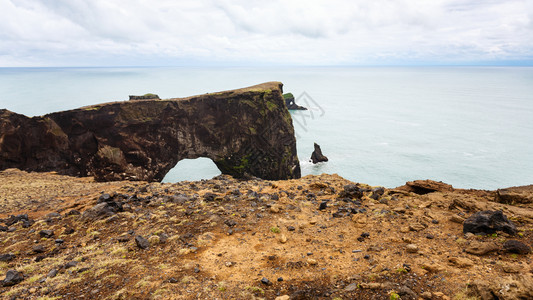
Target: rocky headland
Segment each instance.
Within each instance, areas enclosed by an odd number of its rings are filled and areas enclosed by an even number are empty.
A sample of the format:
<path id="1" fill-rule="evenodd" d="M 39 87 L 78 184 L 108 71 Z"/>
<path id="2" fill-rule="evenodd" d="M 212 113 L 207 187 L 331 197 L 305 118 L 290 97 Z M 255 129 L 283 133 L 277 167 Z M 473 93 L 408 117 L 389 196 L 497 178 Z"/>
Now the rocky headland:
<path id="1" fill-rule="evenodd" d="M 185 98 L 160 100 L 156 95 L 132 96 L 132 101 L 124 101 L 102 104 L 30 118 L 4 109 L 0 110 L 0 169 L 15 168 L 30 171 L 53 171 L 70 176 L 93 176 L 97 181 L 128 180 L 161 181 L 171 168 L 183 158 L 209 157 L 222 173 L 240 178 L 253 176 L 272 180 L 300 178 L 300 170 L 292 121 L 282 96 L 282 83 L 270 82 L 242 89 L 207 94 Z"/>
<path id="2" fill-rule="evenodd" d="M 415 181 L 394 189 L 390 189 L 351 182 L 336 175 L 307 176 L 300 179 L 275 181 L 253 179 L 245 181 L 222 175 L 212 179 L 193 182 L 166 183 L 135 181 L 96 182 L 92 177 L 77 178 L 51 173 L 29 173 L 15 169 L 0 171 L 0 297 L 4 299 L 495 299 L 531 299 L 533 295 L 531 248 L 533 233 L 532 186 L 492 191 L 454 189 L 451 185 L 432 181 Z"/>

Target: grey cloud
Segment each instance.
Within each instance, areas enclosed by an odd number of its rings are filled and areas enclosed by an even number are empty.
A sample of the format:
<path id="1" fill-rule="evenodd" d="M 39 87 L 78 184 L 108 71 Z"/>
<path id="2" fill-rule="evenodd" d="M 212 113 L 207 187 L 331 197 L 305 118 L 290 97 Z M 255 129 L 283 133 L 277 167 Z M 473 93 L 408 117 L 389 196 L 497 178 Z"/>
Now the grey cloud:
<path id="1" fill-rule="evenodd" d="M 473 1 L 461 0 L 436 0 L 428 1 L 406 0 L 308 0 L 304 1 L 210 0 L 185 1 L 163 0 L 153 1 L 137 0 L 0 0 L 0 66 L 17 65 L 103 64 L 116 62 L 136 64 L 142 56 L 146 62 L 160 64 L 185 61 L 270 62 L 294 64 L 351 64 L 418 60 L 436 63 L 515 59 L 530 59 L 533 48 L 533 5 L 531 1 L 511 0 Z"/>

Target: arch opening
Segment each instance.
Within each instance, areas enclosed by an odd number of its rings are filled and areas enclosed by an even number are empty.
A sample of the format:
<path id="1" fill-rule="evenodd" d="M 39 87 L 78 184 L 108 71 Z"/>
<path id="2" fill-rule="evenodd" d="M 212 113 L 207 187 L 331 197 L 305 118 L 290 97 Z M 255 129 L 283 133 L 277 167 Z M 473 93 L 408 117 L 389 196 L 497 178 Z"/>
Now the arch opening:
<path id="1" fill-rule="evenodd" d="M 221 174 L 221 172 L 212 160 L 204 157 L 193 159 L 184 159 L 178 162 L 165 176 L 161 182 L 170 183 L 182 181 L 195 181 L 205 179 L 210 179 Z"/>

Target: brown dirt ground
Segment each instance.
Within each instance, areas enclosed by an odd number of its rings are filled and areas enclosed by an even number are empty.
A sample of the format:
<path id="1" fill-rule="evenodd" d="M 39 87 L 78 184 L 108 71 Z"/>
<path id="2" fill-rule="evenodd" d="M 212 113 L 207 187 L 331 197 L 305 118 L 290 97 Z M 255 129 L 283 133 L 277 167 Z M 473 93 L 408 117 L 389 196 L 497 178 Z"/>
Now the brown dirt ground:
<path id="1" fill-rule="evenodd" d="M 0 172 L 0 218 L 26 213 L 37 222 L 26 229 L 19 223 L 12 225 L 12 232 L 0 232 L 0 254 L 13 253 L 16 259 L 0 263 L 0 280 L 11 268 L 23 273 L 25 278 L 21 283 L 10 287 L 0 287 L 0 297 L 7 299 L 276 299 L 338 299 L 432 299 L 478 299 L 494 295 L 502 299 L 527 299 L 533 270 L 531 254 L 505 254 L 500 248 L 507 239 L 515 239 L 531 245 L 533 240 L 533 204 L 507 205 L 493 202 L 492 193 L 486 191 L 456 190 L 419 195 L 400 190 L 385 189 L 384 195 L 374 200 L 367 191 L 358 204 L 341 200 L 339 194 L 345 185 L 353 183 L 336 175 L 307 176 L 298 180 L 276 181 L 255 180 L 241 181 L 225 176 L 203 181 L 170 184 L 135 182 L 96 183 L 90 178 L 75 178 L 49 173 L 28 173 L 13 169 Z M 451 221 L 452 216 L 465 218 L 479 210 L 501 210 L 518 226 L 519 234 L 513 237 L 503 233 L 486 236 L 463 235 L 462 224 Z M 84 211 L 94 206 L 102 193 L 123 195 L 125 210 L 102 220 L 66 214 L 73 209 Z M 480 256 L 469 254 L 464 250 L 475 245 L 495 245 L 499 250 Z M 152 242 L 147 250 L 140 249 L 133 238 L 139 234 Z M 38 232 L 44 229 L 54 230 L 54 237 L 42 238 Z M 34 253 L 33 248 L 36 244 L 44 247 L 44 253 Z M 47 277 L 51 269 L 58 269 L 57 277 Z M 79 262 L 73 267 L 64 268 L 69 261 Z M 408 244 L 417 245 L 413 253 L 408 251 Z M 327 208 L 318 210 L 320 203 L 326 200 Z M 50 212 L 59 212 L 62 217 L 50 217 Z M 347 214 L 351 208 L 364 211 Z M 271 284 L 262 283 L 261 278 L 267 278 Z M 125 200 L 135 194 L 138 200 Z"/>

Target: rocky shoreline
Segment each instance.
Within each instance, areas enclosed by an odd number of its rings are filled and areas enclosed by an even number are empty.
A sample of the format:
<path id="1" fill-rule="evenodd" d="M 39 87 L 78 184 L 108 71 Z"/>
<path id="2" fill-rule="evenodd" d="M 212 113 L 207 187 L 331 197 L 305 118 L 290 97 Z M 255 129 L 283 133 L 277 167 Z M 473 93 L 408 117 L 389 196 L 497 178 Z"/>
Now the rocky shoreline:
<path id="1" fill-rule="evenodd" d="M 490 191 L 455 189 L 447 184 L 431 181 L 414 181 L 393 190 L 351 182 L 337 175 L 306 176 L 300 179 L 273 181 L 254 179 L 245 181 L 222 175 L 210 180 L 173 183 L 152 183 L 137 181 L 96 182 L 91 178 L 78 178 L 49 173 L 31 173 L 10 169 L 0 172 L 0 281 L 0 297 L 5 299 L 346 299 L 529 299 L 533 297 L 533 267 L 530 254 L 533 237 L 532 186 Z M 477 234 L 464 231 L 464 220 L 482 211 L 500 212 L 516 229 Z"/>

